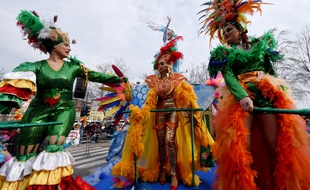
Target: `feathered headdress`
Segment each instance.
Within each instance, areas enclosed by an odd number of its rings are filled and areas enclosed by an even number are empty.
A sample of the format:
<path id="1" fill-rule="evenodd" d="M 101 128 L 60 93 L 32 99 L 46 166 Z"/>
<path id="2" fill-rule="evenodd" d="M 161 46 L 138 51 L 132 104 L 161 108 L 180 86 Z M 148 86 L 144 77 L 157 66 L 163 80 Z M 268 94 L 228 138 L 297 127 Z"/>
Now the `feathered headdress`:
<path id="1" fill-rule="evenodd" d="M 181 36 L 177 36 L 177 37 L 167 43 L 165 46 L 161 47 L 159 54 L 156 57 L 154 62 L 154 69 L 156 70 L 158 67 L 159 60 L 163 58 L 167 61 L 169 62 L 173 62 L 171 63 L 174 64 L 181 58 L 183 58 L 183 54 L 177 50 L 177 48 L 175 44 L 178 40 L 183 40 L 183 37 Z"/>
<path id="2" fill-rule="evenodd" d="M 221 29 L 223 29 L 225 25 L 229 23 L 234 24 L 240 28 L 245 34 L 247 31 L 247 24 L 251 23 L 246 18 L 245 14 L 253 15 L 256 10 L 262 13 L 260 4 L 270 4 L 268 3 L 264 3 L 260 0 L 212 0 L 214 1 L 207 2 L 201 5 L 203 6 L 207 5 L 209 7 L 200 11 L 198 14 L 204 14 L 198 20 L 202 20 L 203 26 L 199 29 L 199 34 L 203 33 L 207 34 L 208 32 L 210 35 L 210 42 L 216 34 L 221 43 L 225 43 L 225 41 Z"/>
<path id="3" fill-rule="evenodd" d="M 54 46 L 60 43 L 65 42 L 69 42 L 69 37 L 68 33 L 60 31 L 62 30 L 54 25 L 57 21 L 58 16 L 54 16 L 53 20 L 46 21 L 48 20 L 41 19 L 37 12 L 33 11 L 29 12 L 31 11 L 22 10 L 19 14 L 17 18 L 17 24 L 21 29 L 29 44 L 36 49 L 38 49 L 43 52 L 46 53 L 52 50 Z M 75 43 L 75 40 L 73 40 L 72 43 Z"/>

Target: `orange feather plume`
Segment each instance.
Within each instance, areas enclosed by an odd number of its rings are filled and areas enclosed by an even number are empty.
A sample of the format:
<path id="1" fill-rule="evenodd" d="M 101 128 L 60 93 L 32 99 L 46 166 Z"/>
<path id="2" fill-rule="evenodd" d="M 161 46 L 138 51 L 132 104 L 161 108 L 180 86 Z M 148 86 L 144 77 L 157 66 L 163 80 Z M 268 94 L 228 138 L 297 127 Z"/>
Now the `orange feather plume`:
<path id="1" fill-rule="evenodd" d="M 245 14 L 253 15 L 255 12 L 259 12 L 262 14 L 261 4 L 271 4 L 269 3 L 264 3 L 259 0 L 215 0 L 212 2 L 205 3 L 202 5 L 208 5 L 209 7 L 199 12 L 198 14 L 202 13 L 205 14 L 201 16 L 200 19 L 206 19 L 203 21 L 203 25 L 200 29 L 200 33 L 210 34 L 210 42 L 215 36 L 220 39 L 221 44 L 225 42 L 221 31 L 227 23 L 235 23 L 246 32 L 247 24 L 251 23 L 246 18 Z"/>

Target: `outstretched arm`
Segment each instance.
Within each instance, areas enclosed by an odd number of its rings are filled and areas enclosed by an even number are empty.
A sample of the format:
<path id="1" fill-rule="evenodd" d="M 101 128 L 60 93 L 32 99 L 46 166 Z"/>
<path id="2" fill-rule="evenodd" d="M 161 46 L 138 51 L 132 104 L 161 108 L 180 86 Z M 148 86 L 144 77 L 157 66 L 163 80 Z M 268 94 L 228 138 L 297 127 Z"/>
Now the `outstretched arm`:
<path id="1" fill-rule="evenodd" d="M 165 45 L 168 38 L 167 34 L 169 29 L 169 25 L 171 21 L 171 17 L 167 16 L 168 22 L 165 28 L 165 30 L 163 36 L 163 41 Z"/>

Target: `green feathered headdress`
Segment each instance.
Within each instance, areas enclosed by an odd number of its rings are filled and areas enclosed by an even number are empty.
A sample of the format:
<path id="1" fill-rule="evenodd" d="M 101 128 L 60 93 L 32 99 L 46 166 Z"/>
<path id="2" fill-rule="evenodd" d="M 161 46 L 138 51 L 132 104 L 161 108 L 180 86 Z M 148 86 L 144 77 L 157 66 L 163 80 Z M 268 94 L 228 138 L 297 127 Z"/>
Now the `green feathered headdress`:
<path id="1" fill-rule="evenodd" d="M 18 16 L 17 17 L 17 25 L 22 29 L 23 33 L 26 38 L 25 38 L 31 46 L 45 53 L 50 52 L 53 48 L 56 45 L 63 42 L 69 42 L 69 40 L 68 33 L 62 32 L 61 29 L 56 27 L 55 24 L 57 20 L 58 16 L 54 16 L 54 19 L 49 21 L 43 20 L 45 19 L 40 19 L 39 15 L 34 11 L 29 12 L 31 11 L 22 10 Z"/>

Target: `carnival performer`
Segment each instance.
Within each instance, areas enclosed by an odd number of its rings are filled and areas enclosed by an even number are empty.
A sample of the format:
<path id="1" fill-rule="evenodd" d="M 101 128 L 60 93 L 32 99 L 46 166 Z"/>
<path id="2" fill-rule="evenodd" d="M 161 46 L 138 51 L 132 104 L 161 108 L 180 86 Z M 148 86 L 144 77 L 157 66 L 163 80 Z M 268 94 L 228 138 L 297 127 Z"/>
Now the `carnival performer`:
<path id="1" fill-rule="evenodd" d="M 170 22 L 171 22 L 171 18 L 172 17 L 168 16 L 167 17 L 168 22 L 167 22 L 166 26 L 159 24 L 156 22 L 152 20 L 149 20 L 146 22 L 149 28 L 153 29 L 155 31 L 159 31 L 163 32 L 163 42 L 164 44 L 162 45 L 165 45 L 171 40 L 176 37 L 177 37 L 177 36 L 174 31 L 173 29 L 169 28 Z"/>
<path id="2" fill-rule="evenodd" d="M 121 161 L 114 166 L 112 170 L 112 174 L 117 177 L 121 176 L 133 180 L 135 175 L 134 166 L 134 158 L 137 158 L 139 167 L 138 174 L 142 181 L 149 182 L 155 182 L 159 181 L 161 184 L 165 184 L 168 177 L 171 179 L 170 188 L 174 190 L 178 188 L 178 181 L 181 180 L 186 185 L 191 186 L 193 177 L 191 163 L 192 163 L 191 134 L 191 124 L 188 112 L 182 112 L 172 111 L 151 113 L 150 111 L 157 109 L 190 108 L 198 108 L 197 99 L 192 86 L 186 82 L 186 78 L 182 74 L 174 73 L 172 69 L 174 63 L 179 59 L 183 57 L 182 53 L 177 51 L 174 47 L 176 41 L 183 38 L 180 36 L 172 40 L 160 49 L 160 53 L 156 58 L 154 62 L 154 68 L 158 74 L 148 76 L 145 81 L 149 85 L 150 89 L 148 92 L 146 100 L 142 108 L 130 105 L 130 127 L 127 134 L 122 156 Z M 206 147 L 214 142 L 206 127 L 199 112 L 194 113 L 194 135 L 195 159 L 194 161 L 196 170 L 207 170 L 199 165 L 200 145 Z M 196 187 L 200 182 L 198 176 L 195 176 Z"/>
<path id="3" fill-rule="evenodd" d="M 64 150 L 63 146 L 70 131 L 74 123 L 76 112 L 75 106 L 72 98 L 73 94 L 72 91 L 75 78 L 80 77 L 86 80 L 104 83 L 118 83 L 128 79 L 109 75 L 93 71 L 85 67 L 83 63 L 74 58 L 67 59 L 71 50 L 68 34 L 56 27 L 57 15 L 53 19 L 49 21 L 43 19 L 34 11 L 30 11 L 22 10 L 17 18 L 17 24 L 23 32 L 30 45 L 36 49 L 49 54 L 48 59 L 34 62 L 25 62 L 16 67 L 12 72 L 5 75 L 0 87 L 1 94 L 0 105 L 7 110 L 13 107 L 19 108 L 22 101 L 27 99 L 31 94 L 35 95 L 23 117 L 20 123 L 29 123 L 62 122 L 63 124 L 48 126 L 22 128 L 18 140 L 18 151 L 17 155 L 4 164 L 0 170 L 0 187 L 2 190 L 25 189 L 72 189 L 93 189 L 89 184 L 84 182 L 79 176 L 74 180 L 72 176 L 73 172 L 72 166 L 74 160 L 70 153 Z M 39 153 L 40 144 L 44 141 L 45 145 L 44 151 Z"/>
<path id="4" fill-rule="evenodd" d="M 170 22 L 171 22 L 171 18 L 172 17 L 168 16 L 167 17 L 168 22 L 167 22 L 166 26 L 159 24 L 152 20 L 148 20 L 147 22 L 148 26 L 149 27 L 154 30 L 163 32 L 163 44 L 164 46 L 170 41 L 174 39 L 177 35 L 174 31 L 173 29 L 169 28 Z M 179 72 L 179 68 L 180 60 L 178 59 L 176 63 L 173 64 L 173 71 L 175 72 Z M 174 45 L 177 50 L 177 45 L 176 41 Z M 157 57 L 160 52 L 159 52 L 155 55 L 155 59 Z"/>
<path id="5" fill-rule="evenodd" d="M 269 190 L 274 189 L 292 189 L 297 190 L 310 189 L 310 139 L 306 132 L 305 122 L 300 115 L 280 114 L 265 114 L 252 111 L 254 107 L 259 107 L 292 109 L 296 108 L 294 101 L 291 97 L 288 86 L 282 79 L 278 78 L 272 64 L 283 57 L 275 51 L 276 42 L 271 31 L 258 38 L 247 37 L 247 22 L 244 13 L 254 13 L 256 9 L 261 12 L 261 4 L 267 4 L 260 1 L 251 1 L 239 0 L 235 1 L 227 0 L 221 1 L 215 0 L 209 4 L 209 8 L 203 11 L 206 19 L 201 31 L 211 34 L 211 40 L 216 34 L 222 44 L 215 48 L 211 53 L 209 68 L 210 76 L 215 77 L 220 70 L 225 80 L 225 86 L 219 88 L 220 97 L 217 111 L 214 118 L 216 137 L 213 151 L 219 162 L 216 172 L 215 188 L 220 190 L 259 189 Z"/>
<path id="6" fill-rule="evenodd" d="M 164 31 L 163 38 L 164 45 L 165 45 L 171 40 L 174 38 L 174 31 L 171 29 L 169 27 L 171 21 L 171 17 L 167 16 L 168 22 L 166 26 Z"/>

